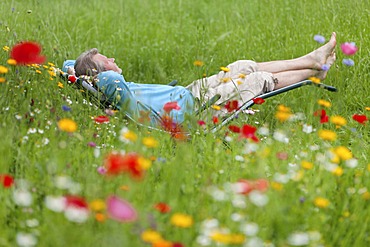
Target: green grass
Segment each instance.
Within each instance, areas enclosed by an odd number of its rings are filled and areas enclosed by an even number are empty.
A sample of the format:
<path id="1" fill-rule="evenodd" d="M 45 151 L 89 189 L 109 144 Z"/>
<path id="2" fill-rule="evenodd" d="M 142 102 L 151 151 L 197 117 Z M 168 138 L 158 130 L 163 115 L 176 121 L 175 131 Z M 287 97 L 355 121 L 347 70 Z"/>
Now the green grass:
<path id="1" fill-rule="evenodd" d="M 140 235 L 144 230 L 153 229 L 160 233 L 164 239 L 188 246 L 202 246 L 198 237 L 204 234 L 204 221 L 217 218 L 220 227 L 231 233 L 244 234 L 240 227 L 250 222 L 258 225 L 259 232 L 246 237 L 245 246 L 258 246 L 250 241 L 259 241 L 268 246 L 290 246 L 289 237 L 298 232 L 312 236 L 307 246 L 369 246 L 369 175 L 369 123 L 362 125 L 352 120 L 352 114 L 365 114 L 369 118 L 369 55 L 369 1 L 325 1 L 321 0 L 301 1 L 234 0 L 230 1 L 183 1 L 161 0 L 113 1 L 84 0 L 78 1 L 13 0 L 0 2 L 0 45 L 11 47 L 20 41 L 29 40 L 40 42 L 49 61 L 61 67 L 64 60 L 75 58 L 83 51 L 96 46 L 106 56 L 115 57 L 127 81 L 164 84 L 176 79 L 180 85 L 187 85 L 205 72 L 211 74 L 218 72 L 219 68 L 239 59 L 265 61 L 298 57 L 320 46 L 313 39 L 314 34 L 321 34 L 328 38 L 332 31 L 337 31 L 338 44 L 355 41 L 360 50 L 351 58 L 356 62 L 354 67 L 345 67 L 341 62 L 344 57 L 338 46 L 336 66 L 331 69 L 325 82 L 338 88 L 339 93 L 332 93 L 313 87 L 304 87 L 272 98 L 253 108 L 260 111 L 253 115 L 240 117 L 234 124 L 250 124 L 260 129 L 265 126 L 270 132 L 257 145 L 254 153 L 245 152 L 252 142 L 229 133 L 231 140 L 225 141 L 226 127 L 215 134 L 197 134 L 198 127 L 192 131 L 192 139 L 185 142 L 174 141 L 169 135 L 155 131 L 151 132 L 123 120 L 123 115 L 119 113 L 110 118 L 110 124 L 96 125 L 93 118 L 104 113 L 92 103 L 85 101 L 82 93 L 65 83 L 63 89 L 57 86 L 59 79 L 50 80 L 46 69 L 41 68 L 42 74 L 37 74 L 34 67 L 15 67 L 7 65 L 8 53 L 0 50 L 0 64 L 9 68 L 9 73 L 2 75 L 7 81 L 1 84 L 0 174 L 11 174 L 16 180 L 16 185 L 8 189 L 0 187 L 0 246 L 17 246 L 16 237 L 20 232 L 29 233 L 36 237 L 38 246 L 151 246 L 142 241 Z M 55 187 L 55 179 L 65 175 L 81 187 L 75 193 L 90 202 L 114 194 L 130 202 L 140 215 L 134 223 L 120 223 L 108 218 L 103 222 L 96 222 L 93 211 L 86 222 L 79 224 L 69 221 L 63 214 L 50 211 L 44 203 L 46 196 L 62 196 L 73 192 Z M 96 171 L 108 153 L 122 150 L 136 152 L 144 157 L 153 159 L 152 165 L 141 181 L 132 180 L 128 175 L 106 178 Z M 269 200 L 265 206 L 257 207 L 248 196 L 237 197 L 227 188 L 240 179 L 268 179 L 269 189 L 261 195 Z M 339 146 L 348 147 L 358 163 L 356 167 L 350 169 L 343 160 L 338 165 L 343 168 L 343 175 L 337 177 L 328 171 L 328 151 Z M 332 106 L 326 109 L 328 116 L 339 115 L 347 120 L 347 125 L 337 129 L 332 123 L 320 124 L 314 112 L 323 108 L 316 103 L 319 98 L 331 102 Z M 18 206 L 13 199 L 13 194 L 22 182 L 26 181 L 34 202 L 28 207 Z M 279 103 L 289 107 L 294 114 L 302 113 L 303 119 L 281 123 L 274 116 Z M 170 220 L 175 213 L 186 213 L 195 221 L 188 229 L 172 226 Z M 56 125 L 61 118 L 72 118 L 78 125 L 77 131 L 71 134 L 60 131 Z M 120 130 L 125 126 L 138 135 L 136 142 L 124 143 L 118 139 Z M 337 133 L 337 140 L 330 142 L 320 139 L 317 132 L 322 129 L 329 129 Z M 160 201 L 171 205 L 171 212 L 162 215 L 152 207 Z M 225 192 L 227 199 L 218 202 L 209 192 L 215 187 Z M 154 137 L 160 144 L 155 148 L 149 148 L 142 144 L 143 137 Z M 319 208 L 313 204 L 316 197 L 326 198 L 331 203 L 325 208 Z M 272 137 L 277 131 L 284 132 L 289 139 L 288 143 L 279 142 Z M 309 134 L 302 132 L 303 124 L 312 125 L 315 131 Z M 311 170 L 300 168 L 303 160 L 315 164 Z M 193 65 L 194 60 L 202 60 L 205 64 L 201 70 Z M 62 110 L 62 105 L 68 105 L 72 110 L 68 112 Z M 27 224 L 28 220 L 36 220 L 38 224 L 34 226 Z M 276 158 L 280 153 L 287 154 L 287 159 Z M 88 147 L 88 142 L 95 142 L 98 148 Z M 236 206 L 236 202 L 247 204 L 245 208 Z M 208 246 L 217 246 L 215 240 Z"/>

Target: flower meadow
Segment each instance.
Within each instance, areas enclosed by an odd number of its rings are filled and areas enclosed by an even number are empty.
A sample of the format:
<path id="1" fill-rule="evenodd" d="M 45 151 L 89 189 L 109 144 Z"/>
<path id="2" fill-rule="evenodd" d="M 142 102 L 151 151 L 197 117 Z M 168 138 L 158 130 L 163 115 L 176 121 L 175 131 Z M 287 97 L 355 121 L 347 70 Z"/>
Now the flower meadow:
<path id="1" fill-rule="evenodd" d="M 313 0 L 311 4 L 289 1 L 272 3 L 268 1 L 215 1 L 215 5 L 193 1 L 142 1 L 140 10 L 132 3 L 89 1 L 93 9 L 84 12 L 87 1 L 68 5 L 38 1 L 2 3 L 0 66 L 1 113 L 0 178 L 0 246 L 140 246 L 163 247 L 218 246 L 268 247 L 279 246 L 370 246 L 369 209 L 370 197 L 369 120 L 370 116 L 369 85 L 369 35 L 366 31 L 369 18 L 364 3 L 340 1 L 336 4 Z M 326 41 L 332 30 L 337 32 L 337 61 L 332 67 L 323 65 L 322 70 L 328 70 L 328 77 L 324 82 L 337 88 L 339 92 L 333 93 L 314 86 L 306 86 L 269 99 L 255 98 L 253 106 L 214 133 L 210 131 L 224 120 L 216 112 L 221 111 L 231 114 L 241 106 L 232 100 L 223 105 L 211 105 L 204 116 L 188 118 L 186 125 L 175 125 L 169 116 L 169 112 L 181 109 L 175 101 L 164 103 L 164 124 L 155 131 L 125 119 L 123 112 L 103 108 L 93 96 L 64 79 L 60 70 L 64 60 L 76 58 L 82 51 L 95 46 L 104 53 L 113 54 L 123 69 L 125 76 L 142 83 L 167 83 L 176 78 L 182 86 L 202 76 L 229 70 L 223 66 L 232 60 L 247 58 L 263 61 L 292 58 L 316 48 Z M 126 20 L 114 28 L 105 13 Z M 256 19 L 259 11 L 273 19 L 255 21 L 253 28 L 248 24 Z M 326 18 L 319 19 L 306 14 L 314 10 Z M 358 20 L 347 12 L 348 8 L 357 9 Z M 73 25 L 70 16 L 74 16 L 80 25 Z M 320 83 L 319 78 L 309 78 L 315 83 Z M 50 13 L 51 8 L 60 10 Z M 154 28 L 159 23 L 164 26 Z"/>

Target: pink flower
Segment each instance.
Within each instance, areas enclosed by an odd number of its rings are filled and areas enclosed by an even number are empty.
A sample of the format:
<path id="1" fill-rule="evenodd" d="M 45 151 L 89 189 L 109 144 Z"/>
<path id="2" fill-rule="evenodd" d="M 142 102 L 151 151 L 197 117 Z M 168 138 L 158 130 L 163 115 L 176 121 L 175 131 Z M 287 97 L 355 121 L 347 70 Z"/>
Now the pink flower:
<path id="1" fill-rule="evenodd" d="M 350 55 L 349 56 L 353 55 L 357 52 L 358 48 L 356 47 L 355 43 L 351 42 L 353 43 L 346 42 L 342 44 L 341 43 L 341 48 L 342 52 L 346 55 Z"/>
<path id="2" fill-rule="evenodd" d="M 135 209 L 126 201 L 121 199 L 116 196 L 111 196 L 109 197 L 108 197 L 106 202 L 107 208 L 107 212 L 110 217 L 111 218 L 117 221 L 122 222 L 128 222 L 135 221 L 137 218 L 137 213 Z"/>
<path id="3" fill-rule="evenodd" d="M 172 111 L 173 110 L 180 110 L 181 108 L 177 103 L 176 101 L 172 102 L 168 102 L 163 106 L 163 110 L 168 113 Z"/>

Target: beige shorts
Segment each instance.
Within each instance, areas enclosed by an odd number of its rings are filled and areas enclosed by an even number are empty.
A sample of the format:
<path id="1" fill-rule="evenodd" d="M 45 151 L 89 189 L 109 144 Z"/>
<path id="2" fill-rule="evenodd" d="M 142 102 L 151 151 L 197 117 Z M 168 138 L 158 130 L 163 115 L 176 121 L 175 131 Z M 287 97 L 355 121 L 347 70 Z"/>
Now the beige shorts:
<path id="1" fill-rule="evenodd" d="M 221 71 L 217 74 L 204 78 L 195 81 L 186 87 L 186 88 L 192 92 L 193 96 L 197 98 L 203 103 L 207 101 L 217 94 L 221 94 L 221 98 L 215 104 L 223 104 L 230 100 L 238 100 L 241 104 L 259 95 L 273 90 L 275 86 L 275 81 L 273 75 L 267 72 L 259 71 L 257 63 L 250 60 L 239 60 L 231 64 L 226 67 L 230 70 L 227 72 Z"/>

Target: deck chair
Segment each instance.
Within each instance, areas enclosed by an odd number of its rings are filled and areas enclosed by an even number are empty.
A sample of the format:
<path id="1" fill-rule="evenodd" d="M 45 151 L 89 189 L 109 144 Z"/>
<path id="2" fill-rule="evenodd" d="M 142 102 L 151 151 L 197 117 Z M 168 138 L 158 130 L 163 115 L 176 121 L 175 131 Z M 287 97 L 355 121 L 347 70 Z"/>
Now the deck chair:
<path id="1" fill-rule="evenodd" d="M 282 93 L 284 93 L 303 86 L 312 85 L 333 92 L 337 91 L 336 87 L 314 82 L 310 80 L 305 80 L 295 84 L 273 91 L 259 95 L 252 99 L 246 102 L 236 110 L 222 119 L 221 123 L 212 128 L 208 131 L 204 131 L 207 133 L 215 133 L 233 120 L 240 114 L 255 104 L 254 98 L 259 98 L 266 99 Z M 110 108 L 113 109 L 117 109 L 115 103 L 90 82 L 87 77 L 76 77 L 67 73 L 68 67 L 74 64 L 74 60 L 66 60 L 63 65 L 63 67 L 59 74 L 61 77 L 69 83 L 77 86 L 78 88 L 86 90 L 91 97 L 104 109 Z M 139 126 L 152 130 L 168 132 L 159 127 L 164 123 L 162 117 L 153 109 L 148 105 L 136 101 L 136 105 L 132 106 L 150 113 L 149 115 L 151 124 L 144 124 L 140 122 L 131 114 L 125 111 L 121 111 L 125 117 Z M 193 116 L 197 116 L 217 102 L 221 96 L 220 95 L 216 95 L 205 103 L 198 106 L 196 111 L 192 112 Z M 167 84 L 170 86 L 176 86 L 177 82 L 176 80 Z M 189 135 L 189 133 L 185 133 L 183 134 Z"/>

